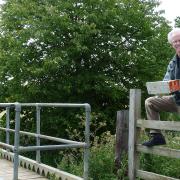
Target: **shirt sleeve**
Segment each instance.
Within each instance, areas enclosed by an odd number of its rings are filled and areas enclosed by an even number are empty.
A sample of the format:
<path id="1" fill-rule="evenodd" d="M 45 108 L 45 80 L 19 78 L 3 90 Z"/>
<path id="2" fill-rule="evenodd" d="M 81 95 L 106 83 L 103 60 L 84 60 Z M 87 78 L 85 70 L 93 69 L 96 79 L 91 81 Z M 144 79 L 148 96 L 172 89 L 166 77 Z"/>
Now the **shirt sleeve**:
<path id="1" fill-rule="evenodd" d="M 171 62 L 170 60 L 169 66 L 168 64 L 167 70 L 163 79 L 163 81 L 165 81 L 174 80 L 175 78 L 174 72 L 175 70 L 175 64 L 173 60 Z"/>
<path id="2" fill-rule="evenodd" d="M 167 81 L 171 80 L 170 75 L 171 74 L 167 71 L 163 79 L 163 81 Z"/>

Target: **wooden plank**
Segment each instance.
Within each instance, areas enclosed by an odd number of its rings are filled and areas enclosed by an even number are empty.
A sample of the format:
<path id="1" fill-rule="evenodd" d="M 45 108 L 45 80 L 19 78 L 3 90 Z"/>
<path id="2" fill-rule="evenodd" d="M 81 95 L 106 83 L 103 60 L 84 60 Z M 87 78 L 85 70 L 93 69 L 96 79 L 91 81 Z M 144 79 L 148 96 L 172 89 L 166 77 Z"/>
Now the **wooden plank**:
<path id="1" fill-rule="evenodd" d="M 123 153 L 123 152 L 126 153 L 128 152 L 128 128 L 129 124 L 128 123 L 129 115 L 129 111 L 127 110 L 120 110 L 122 111 L 117 111 L 116 129 L 116 136 L 115 153 L 115 168 L 116 172 L 117 172 L 121 165 L 121 161 Z"/>
<path id="2" fill-rule="evenodd" d="M 176 149 L 167 148 L 167 147 L 156 146 L 152 147 L 148 147 L 138 144 L 137 145 L 137 151 L 140 152 L 151 154 L 163 156 L 168 157 L 180 159 L 180 150 Z"/>
<path id="3" fill-rule="evenodd" d="M 140 118 L 141 106 L 141 90 L 137 89 L 131 89 L 130 92 L 130 99 L 129 116 L 129 134 L 128 151 L 128 174 L 129 180 L 134 180 L 135 178 L 135 169 L 137 169 L 136 165 L 137 156 L 135 148 L 136 140 L 136 120 Z"/>
<path id="4" fill-rule="evenodd" d="M 137 123 L 137 127 L 146 128 L 154 129 L 167 130 L 180 131 L 180 122 L 174 121 L 166 121 L 150 120 L 144 120 L 138 119 Z"/>
<path id="5" fill-rule="evenodd" d="M 147 89 L 149 94 L 168 94 L 173 92 L 178 91 L 180 90 L 180 81 L 178 78 L 177 80 L 165 81 L 148 82 L 146 83 Z"/>
<path id="6" fill-rule="evenodd" d="M 162 175 L 161 175 L 154 173 L 141 170 L 137 170 L 137 177 L 139 177 L 146 180 L 180 180 L 178 179 L 174 178 Z"/>
<path id="7" fill-rule="evenodd" d="M 170 92 L 168 81 L 158 81 L 154 82 L 147 82 L 146 85 L 148 93 L 149 94 L 169 94 Z"/>

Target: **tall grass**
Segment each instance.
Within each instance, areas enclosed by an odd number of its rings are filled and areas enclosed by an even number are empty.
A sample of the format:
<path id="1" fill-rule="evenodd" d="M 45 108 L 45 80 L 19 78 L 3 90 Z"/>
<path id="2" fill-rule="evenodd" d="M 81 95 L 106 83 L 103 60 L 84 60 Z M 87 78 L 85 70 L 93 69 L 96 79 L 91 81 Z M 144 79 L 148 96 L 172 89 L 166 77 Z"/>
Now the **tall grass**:
<path id="1" fill-rule="evenodd" d="M 99 137 L 96 137 L 94 142 L 92 146 L 91 145 L 90 156 L 89 167 L 90 173 L 89 175 L 90 179 L 97 180 L 115 180 L 117 179 L 115 174 L 114 173 L 114 136 L 113 136 L 108 132 L 106 132 L 103 136 Z M 72 155 L 74 153 L 70 152 L 72 156 L 69 156 L 69 158 L 66 154 L 59 165 L 59 168 L 66 171 L 79 176 L 82 176 L 83 168 L 83 166 L 82 157 L 80 162 L 77 162 L 77 158 L 75 157 L 80 156 L 76 154 L 76 156 Z"/>
<path id="2" fill-rule="evenodd" d="M 90 179 L 97 180 L 126 180 L 128 179 L 125 171 L 127 171 L 127 154 L 124 154 L 122 163 L 121 167 L 115 175 L 114 170 L 114 147 L 115 137 L 108 132 L 106 132 L 100 137 L 96 137 L 94 142 L 91 148 L 90 163 Z M 141 153 L 140 156 L 140 168 L 144 170 L 164 175 L 180 179 L 180 173 L 179 169 L 180 165 L 180 160 L 176 159 L 158 156 L 146 154 Z M 81 157 L 81 161 L 77 161 L 76 156 L 65 156 L 59 164 L 59 168 L 82 177 L 83 167 L 83 162 Z M 180 149 L 180 144 L 179 133 L 169 132 L 165 134 L 167 143 L 167 147 L 173 148 Z M 142 141 L 148 137 L 144 134 L 142 134 Z"/>

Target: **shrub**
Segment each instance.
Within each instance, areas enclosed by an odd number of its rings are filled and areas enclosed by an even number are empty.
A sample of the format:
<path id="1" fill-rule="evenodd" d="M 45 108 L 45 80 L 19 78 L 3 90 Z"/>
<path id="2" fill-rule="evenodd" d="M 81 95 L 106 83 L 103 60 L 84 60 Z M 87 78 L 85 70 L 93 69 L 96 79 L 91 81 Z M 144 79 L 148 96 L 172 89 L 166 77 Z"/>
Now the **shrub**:
<path id="1" fill-rule="evenodd" d="M 111 132 L 106 132 L 100 137 L 96 137 L 94 142 L 91 148 L 90 155 L 90 160 L 89 165 L 90 175 L 89 173 L 90 178 L 94 179 L 95 180 L 115 180 L 117 176 L 113 173 L 114 169 L 114 136 L 109 133 Z M 65 155 L 61 162 L 60 161 L 59 167 L 63 170 L 79 176 L 82 176 L 83 168 L 83 160 L 81 157 L 81 161 L 77 161 L 80 159 L 76 159 L 77 156 L 72 155 L 72 151 L 70 156 Z"/>

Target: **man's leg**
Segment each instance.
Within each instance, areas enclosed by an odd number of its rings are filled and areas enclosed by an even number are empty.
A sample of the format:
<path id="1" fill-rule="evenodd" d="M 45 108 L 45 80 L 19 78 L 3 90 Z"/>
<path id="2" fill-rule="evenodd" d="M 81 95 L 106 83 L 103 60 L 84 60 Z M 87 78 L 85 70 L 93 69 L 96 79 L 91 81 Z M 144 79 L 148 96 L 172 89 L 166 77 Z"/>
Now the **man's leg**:
<path id="1" fill-rule="evenodd" d="M 145 105 L 147 117 L 148 120 L 160 120 L 160 115 L 159 113 L 164 111 L 165 112 L 178 112 L 178 107 L 175 102 L 173 96 L 161 96 L 163 97 L 153 96 L 155 97 L 151 97 L 147 99 L 146 98 Z M 143 145 L 147 146 L 151 146 L 158 145 L 166 144 L 165 140 L 163 136 L 159 130 L 151 129 L 153 130 L 150 130 L 151 139 L 143 144 Z"/>

